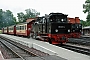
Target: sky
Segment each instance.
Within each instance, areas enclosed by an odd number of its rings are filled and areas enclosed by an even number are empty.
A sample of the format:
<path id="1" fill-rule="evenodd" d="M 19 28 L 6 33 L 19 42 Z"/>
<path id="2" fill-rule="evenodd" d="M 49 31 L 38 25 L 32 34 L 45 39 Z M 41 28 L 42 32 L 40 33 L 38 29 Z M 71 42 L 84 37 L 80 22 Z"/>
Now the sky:
<path id="1" fill-rule="evenodd" d="M 48 13 L 55 12 L 53 13 L 57 12 L 61 13 L 68 14 L 68 17 L 75 18 L 73 17 L 78 17 L 83 20 L 87 20 L 86 19 L 87 14 L 84 14 L 83 11 L 83 4 L 84 4 L 86 0 L 0 0 L 0 9 L 3 9 L 5 12 L 5 10 L 9 10 L 12 11 L 15 17 L 17 16 L 17 13 L 21 12 L 25 12 L 25 9 L 30 9 L 28 8 L 34 9 L 39 12 L 40 12 L 40 16 L 44 16 L 46 14 L 50 14 Z"/>

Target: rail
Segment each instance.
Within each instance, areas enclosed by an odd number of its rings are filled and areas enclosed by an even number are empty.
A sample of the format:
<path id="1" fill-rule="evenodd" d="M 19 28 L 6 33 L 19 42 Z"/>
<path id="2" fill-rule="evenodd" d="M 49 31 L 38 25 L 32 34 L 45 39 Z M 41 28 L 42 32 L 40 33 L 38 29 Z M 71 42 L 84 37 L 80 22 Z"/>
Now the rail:
<path id="1" fill-rule="evenodd" d="M 59 46 L 73 51 L 80 53 L 88 55 L 90 55 L 90 49 L 88 49 L 80 47 L 70 45 L 65 44 L 61 46 Z"/>
<path id="2" fill-rule="evenodd" d="M 32 52 L 28 50 L 22 46 L 18 45 L 20 44 L 9 39 L 2 36 L 0 36 L 0 38 L 1 38 L 10 43 L 14 45 L 15 46 L 16 46 L 21 49 L 29 53 L 42 59 L 45 60 L 45 58 L 40 56 L 39 55 Z M 19 55 L 9 47 L 7 46 L 9 49 L 17 55 L 19 56 L 17 57 L 19 57 L 23 60 L 27 60 L 25 58 Z M 47 55 L 49 55 L 48 53 Z"/>
<path id="3" fill-rule="evenodd" d="M 4 42 L 0 41 L 3 45 L 4 45 L 16 55 L 22 59 L 23 60 L 27 60 L 25 58 L 21 56 L 13 50 L 12 49 L 11 47 L 7 46 Z"/>

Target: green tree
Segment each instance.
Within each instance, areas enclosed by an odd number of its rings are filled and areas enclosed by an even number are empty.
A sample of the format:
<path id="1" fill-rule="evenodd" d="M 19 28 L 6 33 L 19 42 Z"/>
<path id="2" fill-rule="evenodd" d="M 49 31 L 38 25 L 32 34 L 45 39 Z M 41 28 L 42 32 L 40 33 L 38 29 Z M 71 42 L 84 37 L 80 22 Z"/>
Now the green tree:
<path id="1" fill-rule="evenodd" d="M 80 20 L 83 27 L 87 26 L 86 25 L 86 21 Z"/>
<path id="2" fill-rule="evenodd" d="M 90 21 L 86 21 L 86 26 L 90 26 Z"/>
<path id="3" fill-rule="evenodd" d="M 16 17 L 13 17 L 13 20 L 14 24 L 18 24 L 17 23 Z"/>
<path id="4" fill-rule="evenodd" d="M 0 11 L 0 29 L 3 27 L 14 25 L 16 21 L 16 19 L 13 15 L 13 13 L 9 10 L 3 11 L 1 8 Z"/>
<path id="5" fill-rule="evenodd" d="M 88 14 L 86 20 L 87 18 L 87 22 L 89 22 L 90 20 L 90 0 L 86 0 L 85 3 L 84 5 L 83 3 L 83 10 L 84 8 L 83 12 Z"/>
<path id="6" fill-rule="evenodd" d="M 25 19 L 25 14 L 22 12 L 18 13 L 17 14 L 18 20 L 20 23 L 24 21 Z"/>
<path id="7" fill-rule="evenodd" d="M 27 18 L 33 18 L 41 14 L 34 9 L 26 9 L 25 12 L 26 10 L 26 14 Z"/>
<path id="8" fill-rule="evenodd" d="M 3 25 L 2 22 L 2 17 L 3 11 L 4 10 L 0 9 L 0 30 Z"/>
<path id="9" fill-rule="evenodd" d="M 13 17 L 13 13 L 9 10 L 7 10 L 3 12 L 3 21 L 5 24 L 5 26 L 9 26 L 15 24 L 15 21 L 13 20 L 16 20 L 14 16 Z"/>
<path id="10" fill-rule="evenodd" d="M 25 11 L 25 15 L 23 12 L 17 13 L 18 17 L 17 15 L 18 19 L 18 21 L 21 22 L 26 22 L 26 19 L 30 18 L 34 18 L 38 16 L 39 15 L 41 14 L 34 9 L 26 9 Z"/>

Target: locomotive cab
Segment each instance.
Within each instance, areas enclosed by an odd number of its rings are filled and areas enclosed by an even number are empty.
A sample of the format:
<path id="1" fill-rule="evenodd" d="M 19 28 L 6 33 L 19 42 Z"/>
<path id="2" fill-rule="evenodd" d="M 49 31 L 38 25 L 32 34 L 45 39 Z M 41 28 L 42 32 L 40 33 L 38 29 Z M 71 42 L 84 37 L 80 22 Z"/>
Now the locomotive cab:
<path id="1" fill-rule="evenodd" d="M 51 31 L 48 33 L 55 34 L 64 34 L 65 32 L 65 34 L 70 32 L 70 26 L 69 25 L 71 24 L 68 24 L 67 17 L 68 16 L 61 13 L 58 13 L 54 14 L 56 13 L 51 13 L 49 19 L 50 22 L 47 22 L 48 25 L 49 23 L 49 28 Z M 52 29 L 50 29 L 50 28 L 51 28 Z M 68 30 L 68 28 L 69 28 L 69 29 Z"/>
<path id="2" fill-rule="evenodd" d="M 49 21 L 48 19 L 49 22 L 58 23 L 67 23 L 68 22 L 67 19 L 67 15 L 60 13 L 50 13 L 49 16 Z"/>

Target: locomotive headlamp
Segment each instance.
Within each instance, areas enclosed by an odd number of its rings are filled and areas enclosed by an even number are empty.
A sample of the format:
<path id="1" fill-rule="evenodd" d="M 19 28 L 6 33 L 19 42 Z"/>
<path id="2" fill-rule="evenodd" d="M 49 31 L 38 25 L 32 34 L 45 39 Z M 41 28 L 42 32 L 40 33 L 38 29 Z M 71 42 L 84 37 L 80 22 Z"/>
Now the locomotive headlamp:
<path id="1" fill-rule="evenodd" d="M 55 32 L 58 32 L 58 29 L 56 29 Z"/>
<path id="2" fill-rule="evenodd" d="M 70 32 L 70 29 L 68 29 L 68 32 Z"/>
<path id="3" fill-rule="evenodd" d="M 78 26 L 77 27 L 78 29 Z"/>
<path id="4" fill-rule="evenodd" d="M 62 22 L 65 20 L 61 19 Z"/>

